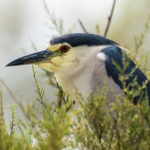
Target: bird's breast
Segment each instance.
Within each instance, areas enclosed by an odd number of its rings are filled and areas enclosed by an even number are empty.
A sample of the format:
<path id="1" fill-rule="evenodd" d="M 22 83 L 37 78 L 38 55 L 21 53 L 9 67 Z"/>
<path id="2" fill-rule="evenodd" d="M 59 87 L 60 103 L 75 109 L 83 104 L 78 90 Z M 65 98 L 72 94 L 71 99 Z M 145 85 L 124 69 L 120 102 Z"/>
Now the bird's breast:
<path id="1" fill-rule="evenodd" d="M 57 75 L 55 76 L 57 81 L 58 81 L 59 84 L 62 88 L 65 93 L 66 94 L 74 98 L 76 94 L 80 94 L 84 97 L 82 98 L 87 98 L 88 96 L 92 91 L 92 83 L 91 83 L 92 81 L 91 74 L 86 72 L 81 75 L 73 76 L 65 76 Z"/>

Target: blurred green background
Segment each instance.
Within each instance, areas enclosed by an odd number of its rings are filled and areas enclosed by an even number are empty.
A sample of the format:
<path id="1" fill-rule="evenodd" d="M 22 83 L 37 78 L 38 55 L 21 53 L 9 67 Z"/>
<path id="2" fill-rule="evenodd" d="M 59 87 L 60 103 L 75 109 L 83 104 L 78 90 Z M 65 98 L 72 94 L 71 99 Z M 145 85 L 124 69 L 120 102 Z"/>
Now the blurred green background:
<path id="1" fill-rule="evenodd" d="M 49 19 L 45 10 L 42 0 L 0 0 L 0 61 L 1 59 L 0 68 L 0 78 L 5 81 L 14 94 L 17 98 L 22 97 L 24 103 L 29 102 L 34 99 L 36 94 L 35 89 L 31 66 L 27 66 L 11 67 L 6 68 L 5 65 L 12 60 L 25 54 L 34 52 L 32 43 L 35 43 L 36 48 L 39 50 L 43 50 L 50 39 L 55 34 L 54 30 L 49 28 Z M 103 35 L 107 22 L 110 12 L 113 0 L 46 0 L 47 6 L 52 14 L 55 14 L 55 17 L 63 20 L 65 30 L 68 31 L 71 27 L 73 30 L 73 32 L 83 32 L 79 24 L 78 23 L 78 19 L 81 19 L 85 26 L 88 31 L 92 33 L 96 33 L 95 28 L 98 23 L 100 26 L 101 35 Z M 132 48 L 134 45 L 134 37 L 143 31 L 145 22 L 147 21 L 148 16 L 150 13 L 150 0 L 117 0 L 113 18 L 112 20 L 110 29 L 107 37 L 123 45 L 127 44 Z M 11 97 L 9 95 L 7 91 L 2 86 L 3 94 L 3 98 L 5 109 L 5 117 L 7 122 L 10 117 L 10 113 L 9 104 L 15 104 Z M 39 73 L 39 80 L 40 84 L 46 91 L 46 96 L 50 97 L 52 100 L 55 99 L 55 89 L 50 87 L 46 84 L 47 80 L 42 73 Z M 144 48 L 147 52 L 150 50 L 149 46 L 150 34 L 149 32 L 144 44 Z M 20 111 L 16 109 L 17 113 Z"/>

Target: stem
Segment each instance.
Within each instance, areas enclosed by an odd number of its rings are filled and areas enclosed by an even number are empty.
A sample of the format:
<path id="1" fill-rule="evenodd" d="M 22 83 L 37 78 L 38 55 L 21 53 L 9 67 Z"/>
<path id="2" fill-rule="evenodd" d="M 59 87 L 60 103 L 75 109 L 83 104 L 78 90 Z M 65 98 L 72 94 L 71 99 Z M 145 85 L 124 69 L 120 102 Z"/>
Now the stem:
<path id="1" fill-rule="evenodd" d="M 38 93 L 39 98 L 37 98 L 37 102 L 38 100 L 41 104 L 41 105 L 45 107 L 47 111 L 47 107 L 45 103 L 43 98 L 44 94 L 44 90 L 41 89 L 38 83 L 36 76 L 36 72 L 33 65 L 32 64 L 33 76 L 35 82 L 36 90 L 37 95 Z"/>
<path id="2" fill-rule="evenodd" d="M 108 22 L 104 33 L 104 37 L 106 37 L 109 29 L 110 27 L 110 26 L 112 19 L 113 14 L 116 2 L 116 0 L 114 0 L 113 3 L 112 8 L 110 14 L 108 18 Z"/>
<path id="3" fill-rule="evenodd" d="M 78 21 L 81 27 L 84 32 L 84 33 L 88 33 L 83 23 L 79 18 Z"/>
<path id="4" fill-rule="evenodd" d="M 3 104 L 2 93 L 2 88 L 0 84 L 0 122 L 2 122 L 4 118 Z"/>

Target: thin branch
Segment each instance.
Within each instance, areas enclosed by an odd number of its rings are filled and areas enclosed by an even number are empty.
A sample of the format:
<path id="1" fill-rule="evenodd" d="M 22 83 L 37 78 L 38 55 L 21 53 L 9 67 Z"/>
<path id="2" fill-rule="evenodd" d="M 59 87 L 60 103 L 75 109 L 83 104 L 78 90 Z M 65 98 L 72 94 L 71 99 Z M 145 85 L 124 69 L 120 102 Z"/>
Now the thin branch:
<path id="1" fill-rule="evenodd" d="M 144 29 L 142 33 L 139 34 L 141 35 L 135 36 L 134 40 L 135 44 L 135 50 L 137 54 L 139 50 L 143 44 L 146 37 L 150 28 L 150 16 L 149 14 L 147 21 L 146 21 Z"/>
<path id="2" fill-rule="evenodd" d="M 78 18 L 78 23 L 79 23 L 82 29 L 85 33 L 88 33 L 84 25 L 83 26 L 83 22 L 79 19 Z"/>
<path id="3" fill-rule="evenodd" d="M 59 33 L 57 34 L 61 34 L 60 35 L 64 33 L 63 22 L 63 20 L 61 19 L 56 18 L 55 14 L 50 11 L 47 4 L 45 0 L 43 0 L 43 4 L 45 11 L 47 14 L 51 23 L 52 23 L 52 27 L 51 25 L 47 25 L 52 29 L 53 28 Z"/>
<path id="4" fill-rule="evenodd" d="M 38 93 L 39 98 L 35 99 L 40 102 L 42 106 L 44 106 L 46 108 L 48 107 L 46 105 L 43 98 L 44 94 L 44 90 L 40 88 L 40 87 L 37 80 L 36 76 L 36 72 L 33 65 L 32 64 L 33 77 L 35 82 L 36 90 L 37 95 Z"/>
<path id="5" fill-rule="evenodd" d="M 104 37 L 106 37 L 109 29 L 110 27 L 111 22 L 114 10 L 116 4 L 116 0 L 114 0 L 113 3 L 112 8 L 110 14 L 108 18 L 108 22 L 104 33 Z"/>
<path id="6" fill-rule="evenodd" d="M 10 135 L 13 135 L 14 133 L 15 119 L 15 112 L 13 107 L 12 105 L 12 109 L 11 113 L 12 119 L 10 123 Z"/>
<path id="7" fill-rule="evenodd" d="M 1 123 L 4 119 L 4 114 L 3 105 L 2 92 L 2 88 L 0 84 L 0 121 Z"/>

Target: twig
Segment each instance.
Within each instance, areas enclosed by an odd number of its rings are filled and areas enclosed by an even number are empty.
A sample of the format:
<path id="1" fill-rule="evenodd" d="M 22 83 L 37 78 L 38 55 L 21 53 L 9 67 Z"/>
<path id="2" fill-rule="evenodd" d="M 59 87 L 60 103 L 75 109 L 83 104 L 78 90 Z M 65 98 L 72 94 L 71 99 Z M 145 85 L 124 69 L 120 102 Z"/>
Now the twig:
<path id="1" fill-rule="evenodd" d="M 56 14 L 52 14 L 47 5 L 46 0 L 43 0 L 43 5 L 46 12 L 48 16 L 50 21 L 52 24 L 52 26 L 50 25 L 51 30 L 53 28 L 59 33 L 57 34 L 61 34 L 60 35 L 64 33 L 63 22 L 63 20 L 61 19 L 57 19 L 55 15 Z"/>
<path id="2" fill-rule="evenodd" d="M 82 29 L 85 33 L 88 33 L 84 25 L 83 24 L 83 23 L 79 18 L 78 21 Z"/>
<path id="3" fill-rule="evenodd" d="M 11 113 L 12 119 L 10 123 L 10 134 L 13 135 L 14 133 L 15 119 L 15 112 L 13 107 L 12 105 L 12 109 Z"/>
<path id="4" fill-rule="evenodd" d="M 3 122 L 4 117 L 3 104 L 2 93 L 2 89 L 0 84 L 0 122 Z"/>
<path id="5" fill-rule="evenodd" d="M 35 99 L 40 102 L 42 106 L 44 106 L 46 108 L 48 107 L 46 105 L 43 98 L 44 94 L 44 90 L 40 88 L 40 87 L 37 80 L 36 76 L 36 72 L 33 65 L 32 64 L 33 77 L 35 82 L 36 90 L 37 95 L 38 93 L 39 98 Z"/>
<path id="6" fill-rule="evenodd" d="M 113 3 L 112 8 L 110 14 L 108 18 L 108 22 L 104 33 L 104 37 L 106 37 L 109 29 L 110 28 L 110 24 L 112 19 L 113 14 L 116 2 L 116 0 L 114 0 Z"/>
<path id="7" fill-rule="evenodd" d="M 150 16 L 149 14 L 147 21 L 146 21 L 144 29 L 142 33 L 141 32 L 139 36 L 135 36 L 134 40 L 135 44 L 135 50 L 137 54 L 139 50 L 143 44 L 144 41 L 147 35 L 150 28 Z"/>

